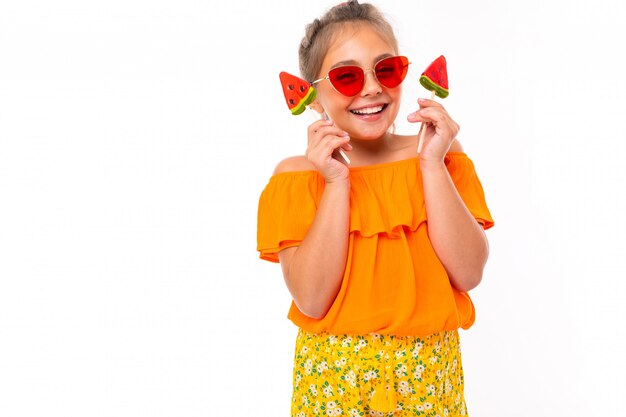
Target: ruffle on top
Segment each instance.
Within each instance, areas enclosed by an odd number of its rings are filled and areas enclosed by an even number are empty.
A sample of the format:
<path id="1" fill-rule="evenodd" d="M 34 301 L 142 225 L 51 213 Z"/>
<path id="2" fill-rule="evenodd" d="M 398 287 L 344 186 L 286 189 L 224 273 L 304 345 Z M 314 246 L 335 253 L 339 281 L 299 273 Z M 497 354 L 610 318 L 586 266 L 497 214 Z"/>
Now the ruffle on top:
<path id="1" fill-rule="evenodd" d="M 350 168 L 350 235 L 348 260 L 341 288 L 333 304 L 323 319 L 314 319 L 301 313 L 293 302 L 288 317 L 297 325 L 311 332 L 326 331 L 333 333 L 362 333 L 366 331 L 401 334 L 426 334 L 437 329 L 444 330 L 470 326 L 474 317 L 473 306 L 466 293 L 461 293 L 453 288 L 428 239 L 426 228 L 427 219 L 419 159 L 415 158 L 374 165 Z M 260 196 L 258 209 L 257 250 L 261 259 L 278 263 L 278 252 L 284 248 L 300 245 L 313 221 L 325 187 L 325 181 L 317 170 L 278 173 L 272 176 Z M 483 188 L 476 174 L 472 161 L 461 151 L 446 154 L 445 164 L 460 195 L 469 210 L 484 229 L 489 229 L 494 223 L 485 201 Z M 435 296 L 445 298 L 449 302 L 431 302 L 433 291 Z"/>
<path id="2" fill-rule="evenodd" d="M 399 229 L 405 226 L 414 232 L 421 223 L 427 220 L 419 162 L 417 158 L 367 166 L 350 168 L 351 179 L 350 202 L 350 232 L 357 232 L 366 238 L 378 233 L 384 233 L 393 238 L 399 237 Z M 312 224 L 325 187 L 325 181 L 317 170 L 278 173 L 272 176 L 260 196 L 257 217 L 257 249 L 262 259 L 278 263 L 277 253 L 282 249 L 300 244 Z M 486 204 L 482 185 L 477 176 L 472 161 L 463 152 L 452 152 L 447 154 L 444 161 L 459 194 L 470 211 L 485 230 L 495 225 Z"/>

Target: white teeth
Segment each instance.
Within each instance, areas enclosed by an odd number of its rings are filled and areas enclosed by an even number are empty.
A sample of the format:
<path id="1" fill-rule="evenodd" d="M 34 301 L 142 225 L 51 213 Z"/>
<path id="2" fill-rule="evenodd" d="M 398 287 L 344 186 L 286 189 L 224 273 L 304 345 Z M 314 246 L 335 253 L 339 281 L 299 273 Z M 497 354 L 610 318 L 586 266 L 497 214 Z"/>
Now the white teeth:
<path id="1" fill-rule="evenodd" d="M 351 110 L 351 112 L 358 114 L 371 114 L 380 112 L 383 108 L 383 105 L 379 106 L 366 108 L 355 110 Z"/>

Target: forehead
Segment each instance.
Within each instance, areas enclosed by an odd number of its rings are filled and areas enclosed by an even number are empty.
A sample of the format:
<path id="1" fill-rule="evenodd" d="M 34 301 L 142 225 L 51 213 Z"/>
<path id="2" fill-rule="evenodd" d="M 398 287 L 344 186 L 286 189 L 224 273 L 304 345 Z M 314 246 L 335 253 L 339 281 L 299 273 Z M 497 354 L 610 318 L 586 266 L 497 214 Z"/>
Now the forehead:
<path id="1" fill-rule="evenodd" d="M 339 63 L 346 61 L 350 61 L 358 65 L 366 66 L 374 64 L 382 55 L 393 55 L 397 53 L 392 44 L 375 29 L 371 25 L 363 23 L 351 23 L 344 24 L 337 28 L 323 61 L 322 66 L 322 71 L 326 70 Z"/>

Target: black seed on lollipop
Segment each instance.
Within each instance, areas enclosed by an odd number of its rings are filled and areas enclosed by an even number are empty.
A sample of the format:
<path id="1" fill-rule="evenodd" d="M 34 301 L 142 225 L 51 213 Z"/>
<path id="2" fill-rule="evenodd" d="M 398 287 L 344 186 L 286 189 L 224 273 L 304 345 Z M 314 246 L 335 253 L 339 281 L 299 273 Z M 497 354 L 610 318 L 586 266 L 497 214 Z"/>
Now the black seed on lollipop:
<path id="1" fill-rule="evenodd" d="M 295 104 L 295 100 L 293 99 L 289 99 L 290 104 L 293 104 L 291 105 Z"/>
<path id="2" fill-rule="evenodd" d="M 304 86 L 300 86 L 300 91 L 302 92 L 306 91 L 305 90 Z"/>
<path id="3" fill-rule="evenodd" d="M 294 86 L 293 84 L 289 84 L 288 87 L 289 90 L 294 90 Z"/>

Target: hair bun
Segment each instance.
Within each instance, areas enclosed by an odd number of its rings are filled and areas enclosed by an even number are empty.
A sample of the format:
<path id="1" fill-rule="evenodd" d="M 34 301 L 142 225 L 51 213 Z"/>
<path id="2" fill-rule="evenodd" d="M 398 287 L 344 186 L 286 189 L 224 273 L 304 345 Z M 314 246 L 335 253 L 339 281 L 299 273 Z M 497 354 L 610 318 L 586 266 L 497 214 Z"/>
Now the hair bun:
<path id="1" fill-rule="evenodd" d="M 368 3 L 361 4 L 356 0 L 351 0 L 337 4 L 326 12 L 321 18 L 317 18 L 305 26 L 305 35 L 301 41 L 299 49 L 300 73 L 303 79 L 310 81 L 318 76 L 324 57 L 333 38 L 332 34 L 336 27 L 343 24 L 360 22 L 368 24 L 391 45 L 394 50 L 398 51 L 397 42 L 392 27 L 376 7 Z"/>
<path id="2" fill-rule="evenodd" d="M 333 9 L 335 8 L 339 8 L 344 6 L 359 5 L 358 0 L 348 0 L 350 1 L 343 2 L 333 7 Z"/>

